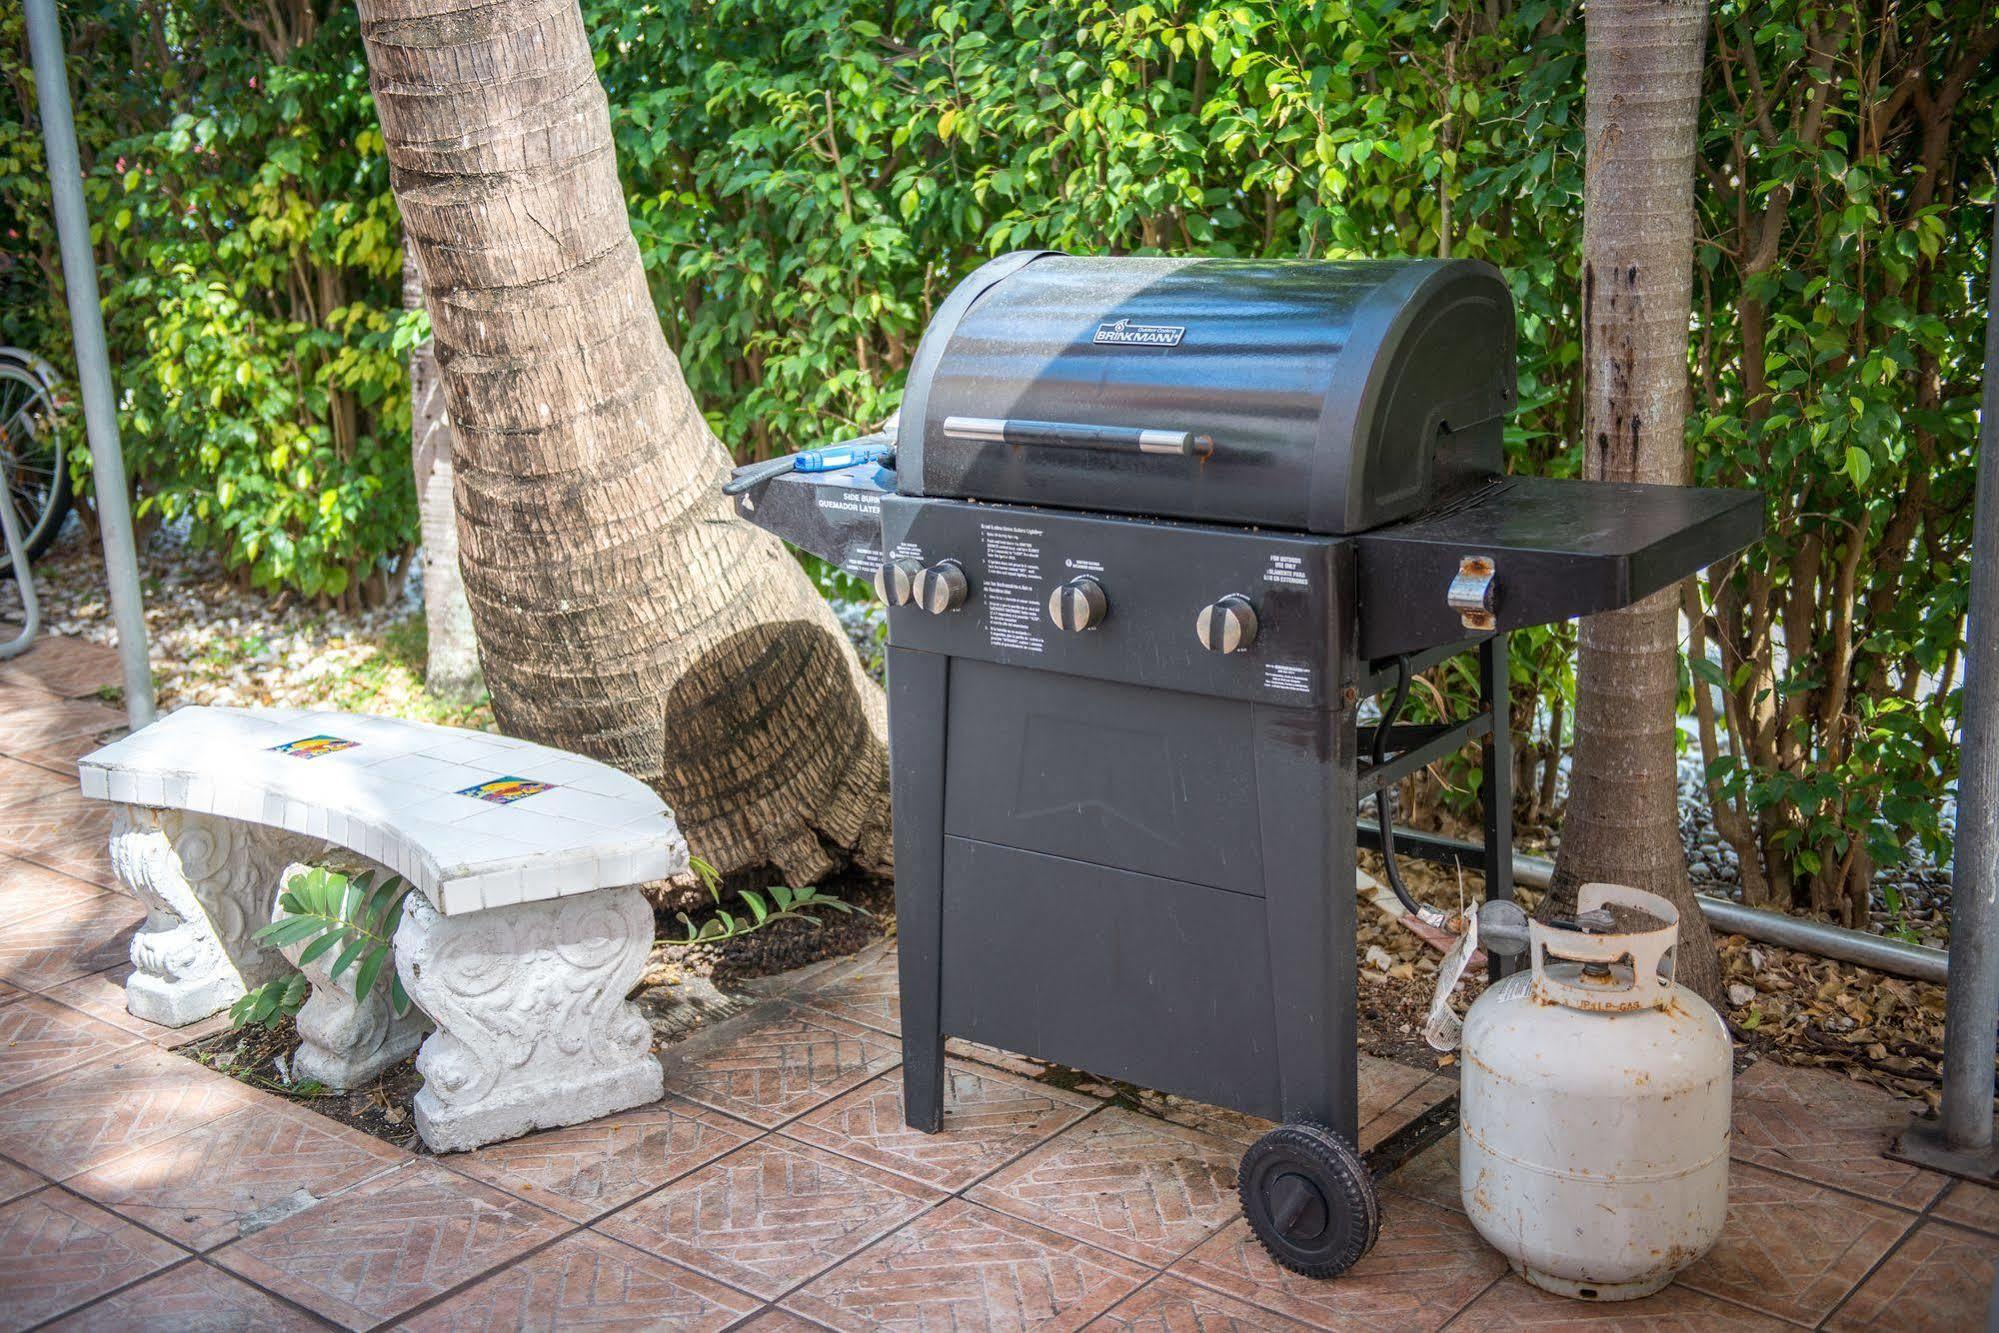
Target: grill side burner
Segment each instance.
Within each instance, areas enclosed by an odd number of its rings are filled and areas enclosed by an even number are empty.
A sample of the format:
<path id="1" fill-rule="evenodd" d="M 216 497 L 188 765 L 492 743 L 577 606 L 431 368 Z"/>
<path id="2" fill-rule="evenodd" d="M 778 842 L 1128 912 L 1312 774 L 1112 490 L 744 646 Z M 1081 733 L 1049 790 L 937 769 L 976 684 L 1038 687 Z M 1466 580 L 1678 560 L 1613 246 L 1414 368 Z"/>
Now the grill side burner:
<path id="1" fill-rule="evenodd" d="M 1357 801 L 1474 740 L 1483 742 L 1486 896 L 1511 897 L 1507 631 L 1628 604 L 1753 541 L 1762 519 L 1755 493 L 1499 477 L 1498 444 L 1513 386 L 1511 299 L 1485 265 L 1430 261 L 1343 265 L 1076 259 L 1028 253 L 995 260 L 951 294 L 926 334 L 913 367 L 893 467 L 831 455 L 738 476 L 739 513 L 871 580 L 888 602 L 888 682 L 906 1118 L 923 1131 L 942 1127 L 944 1038 L 963 1037 L 1286 1122 L 1244 1156 L 1241 1191 L 1252 1228 L 1281 1262 L 1315 1276 L 1337 1275 L 1368 1250 L 1379 1222 L 1371 1180 L 1355 1151 L 1358 1129 L 1354 864 L 1358 842 L 1380 845 L 1387 831 L 1356 826 Z M 1409 674 L 1458 653 L 1477 653 L 1478 711 L 1437 725 L 1359 724 L 1365 698 L 1405 695 Z"/>

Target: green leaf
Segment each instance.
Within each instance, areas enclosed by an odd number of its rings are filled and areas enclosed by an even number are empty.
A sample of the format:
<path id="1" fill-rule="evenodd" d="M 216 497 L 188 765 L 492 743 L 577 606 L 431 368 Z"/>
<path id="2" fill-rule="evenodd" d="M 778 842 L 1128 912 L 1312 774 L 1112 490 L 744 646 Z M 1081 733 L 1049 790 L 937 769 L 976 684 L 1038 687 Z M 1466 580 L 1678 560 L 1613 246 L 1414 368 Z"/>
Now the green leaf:
<path id="1" fill-rule="evenodd" d="M 341 974 L 356 963 L 370 948 L 372 943 L 366 936 L 350 931 L 348 935 L 350 941 L 337 957 L 328 972 L 329 977 L 337 980 Z"/>
<path id="2" fill-rule="evenodd" d="M 392 955 L 388 948 L 377 946 L 368 951 L 355 973 L 353 988 L 357 998 L 369 995 L 383 966 Z"/>
<path id="3" fill-rule="evenodd" d="M 340 942 L 340 935 L 332 930 L 321 934 L 302 950 L 298 958 L 298 965 L 302 967 L 312 962 L 326 953 Z"/>
<path id="4" fill-rule="evenodd" d="M 1845 471 L 1857 488 L 1865 485 L 1872 471 L 1872 460 L 1865 450 L 1852 446 L 1848 446 L 1845 455 Z"/>

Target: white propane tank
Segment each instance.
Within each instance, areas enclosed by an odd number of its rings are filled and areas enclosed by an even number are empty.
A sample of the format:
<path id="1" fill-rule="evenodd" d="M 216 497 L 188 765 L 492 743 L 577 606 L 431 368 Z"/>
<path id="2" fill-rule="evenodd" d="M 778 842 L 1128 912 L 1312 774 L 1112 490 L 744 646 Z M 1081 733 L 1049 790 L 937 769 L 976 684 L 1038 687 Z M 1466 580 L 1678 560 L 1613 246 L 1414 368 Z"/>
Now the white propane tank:
<path id="1" fill-rule="evenodd" d="M 1732 1064 L 1731 1043 L 1722 1020 L 1705 1001 L 1670 978 L 1680 914 L 1665 898 L 1623 886 L 1587 883 L 1578 891 L 1578 912 L 1631 907 L 1666 923 L 1656 930 L 1593 934 L 1530 923 L 1531 968 L 1491 987 L 1471 1006 L 1463 1027 L 1459 1188 L 1475 1228 L 1531 1283 L 1562 1295 L 1597 1300 L 1629 1300 L 1656 1292 L 1708 1250 L 1722 1233 L 1726 1210 Z"/>

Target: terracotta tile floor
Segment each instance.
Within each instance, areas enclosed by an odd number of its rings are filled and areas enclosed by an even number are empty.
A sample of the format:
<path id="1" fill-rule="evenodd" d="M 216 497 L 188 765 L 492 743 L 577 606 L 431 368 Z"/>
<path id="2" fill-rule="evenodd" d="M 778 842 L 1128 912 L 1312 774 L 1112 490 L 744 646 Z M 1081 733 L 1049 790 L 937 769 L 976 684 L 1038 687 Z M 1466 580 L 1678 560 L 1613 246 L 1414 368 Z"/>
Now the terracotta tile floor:
<path id="1" fill-rule="evenodd" d="M 1999 1192 L 1889 1162 L 1881 1151 L 1908 1109 L 1885 1094 L 1825 1072 L 1759 1064 L 1738 1081 L 1730 1223 L 1717 1249 L 1656 1297 L 1613 1307 L 1568 1301 L 1525 1285 L 1473 1233 L 1457 1200 L 1455 1139 L 1436 1143 L 1385 1181 L 1380 1246 L 1344 1279 L 1312 1283 L 1278 1269 L 1255 1244 L 1236 1208 L 1235 1162 L 1264 1121 L 1171 1097 L 1117 1105 L 1105 1085 L 1056 1086 L 1038 1060 L 953 1041 L 944 1133 L 915 1136 L 902 1125 L 894 951 L 880 947 L 669 1051 L 666 1100 L 603 1120 L 439 1160 L 420 1159 L 203 1069 L 169 1050 L 221 1026 L 162 1029 L 123 1012 L 128 945 L 144 913 L 116 888 L 102 844 L 106 815 L 75 798 L 72 762 L 122 721 L 90 697 L 116 679 L 115 657 L 52 640 L 0 669 L 0 1327 L 369 1328 L 665 1327 L 706 1330 L 1123 1328 L 1153 1330 L 1430 1329 L 1967 1329 L 1981 1326 L 1999 1266 Z M 1377 1143 L 1456 1089 L 1452 1075 L 1363 1060 L 1361 1137 Z"/>

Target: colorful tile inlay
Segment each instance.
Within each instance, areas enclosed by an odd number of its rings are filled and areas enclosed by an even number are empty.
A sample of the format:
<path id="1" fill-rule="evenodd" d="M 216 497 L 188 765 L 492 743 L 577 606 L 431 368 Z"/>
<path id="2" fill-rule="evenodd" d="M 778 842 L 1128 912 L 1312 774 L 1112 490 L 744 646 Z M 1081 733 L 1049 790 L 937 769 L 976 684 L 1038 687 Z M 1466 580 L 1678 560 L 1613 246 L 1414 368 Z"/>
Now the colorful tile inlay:
<path id="1" fill-rule="evenodd" d="M 328 735 L 314 735 L 270 747 L 275 752 L 307 759 L 357 747 L 359 742 Z"/>
<path id="2" fill-rule="evenodd" d="M 508 804 L 551 789 L 553 784 L 511 776 L 492 779 L 461 790 L 456 793 L 499 804 Z"/>

